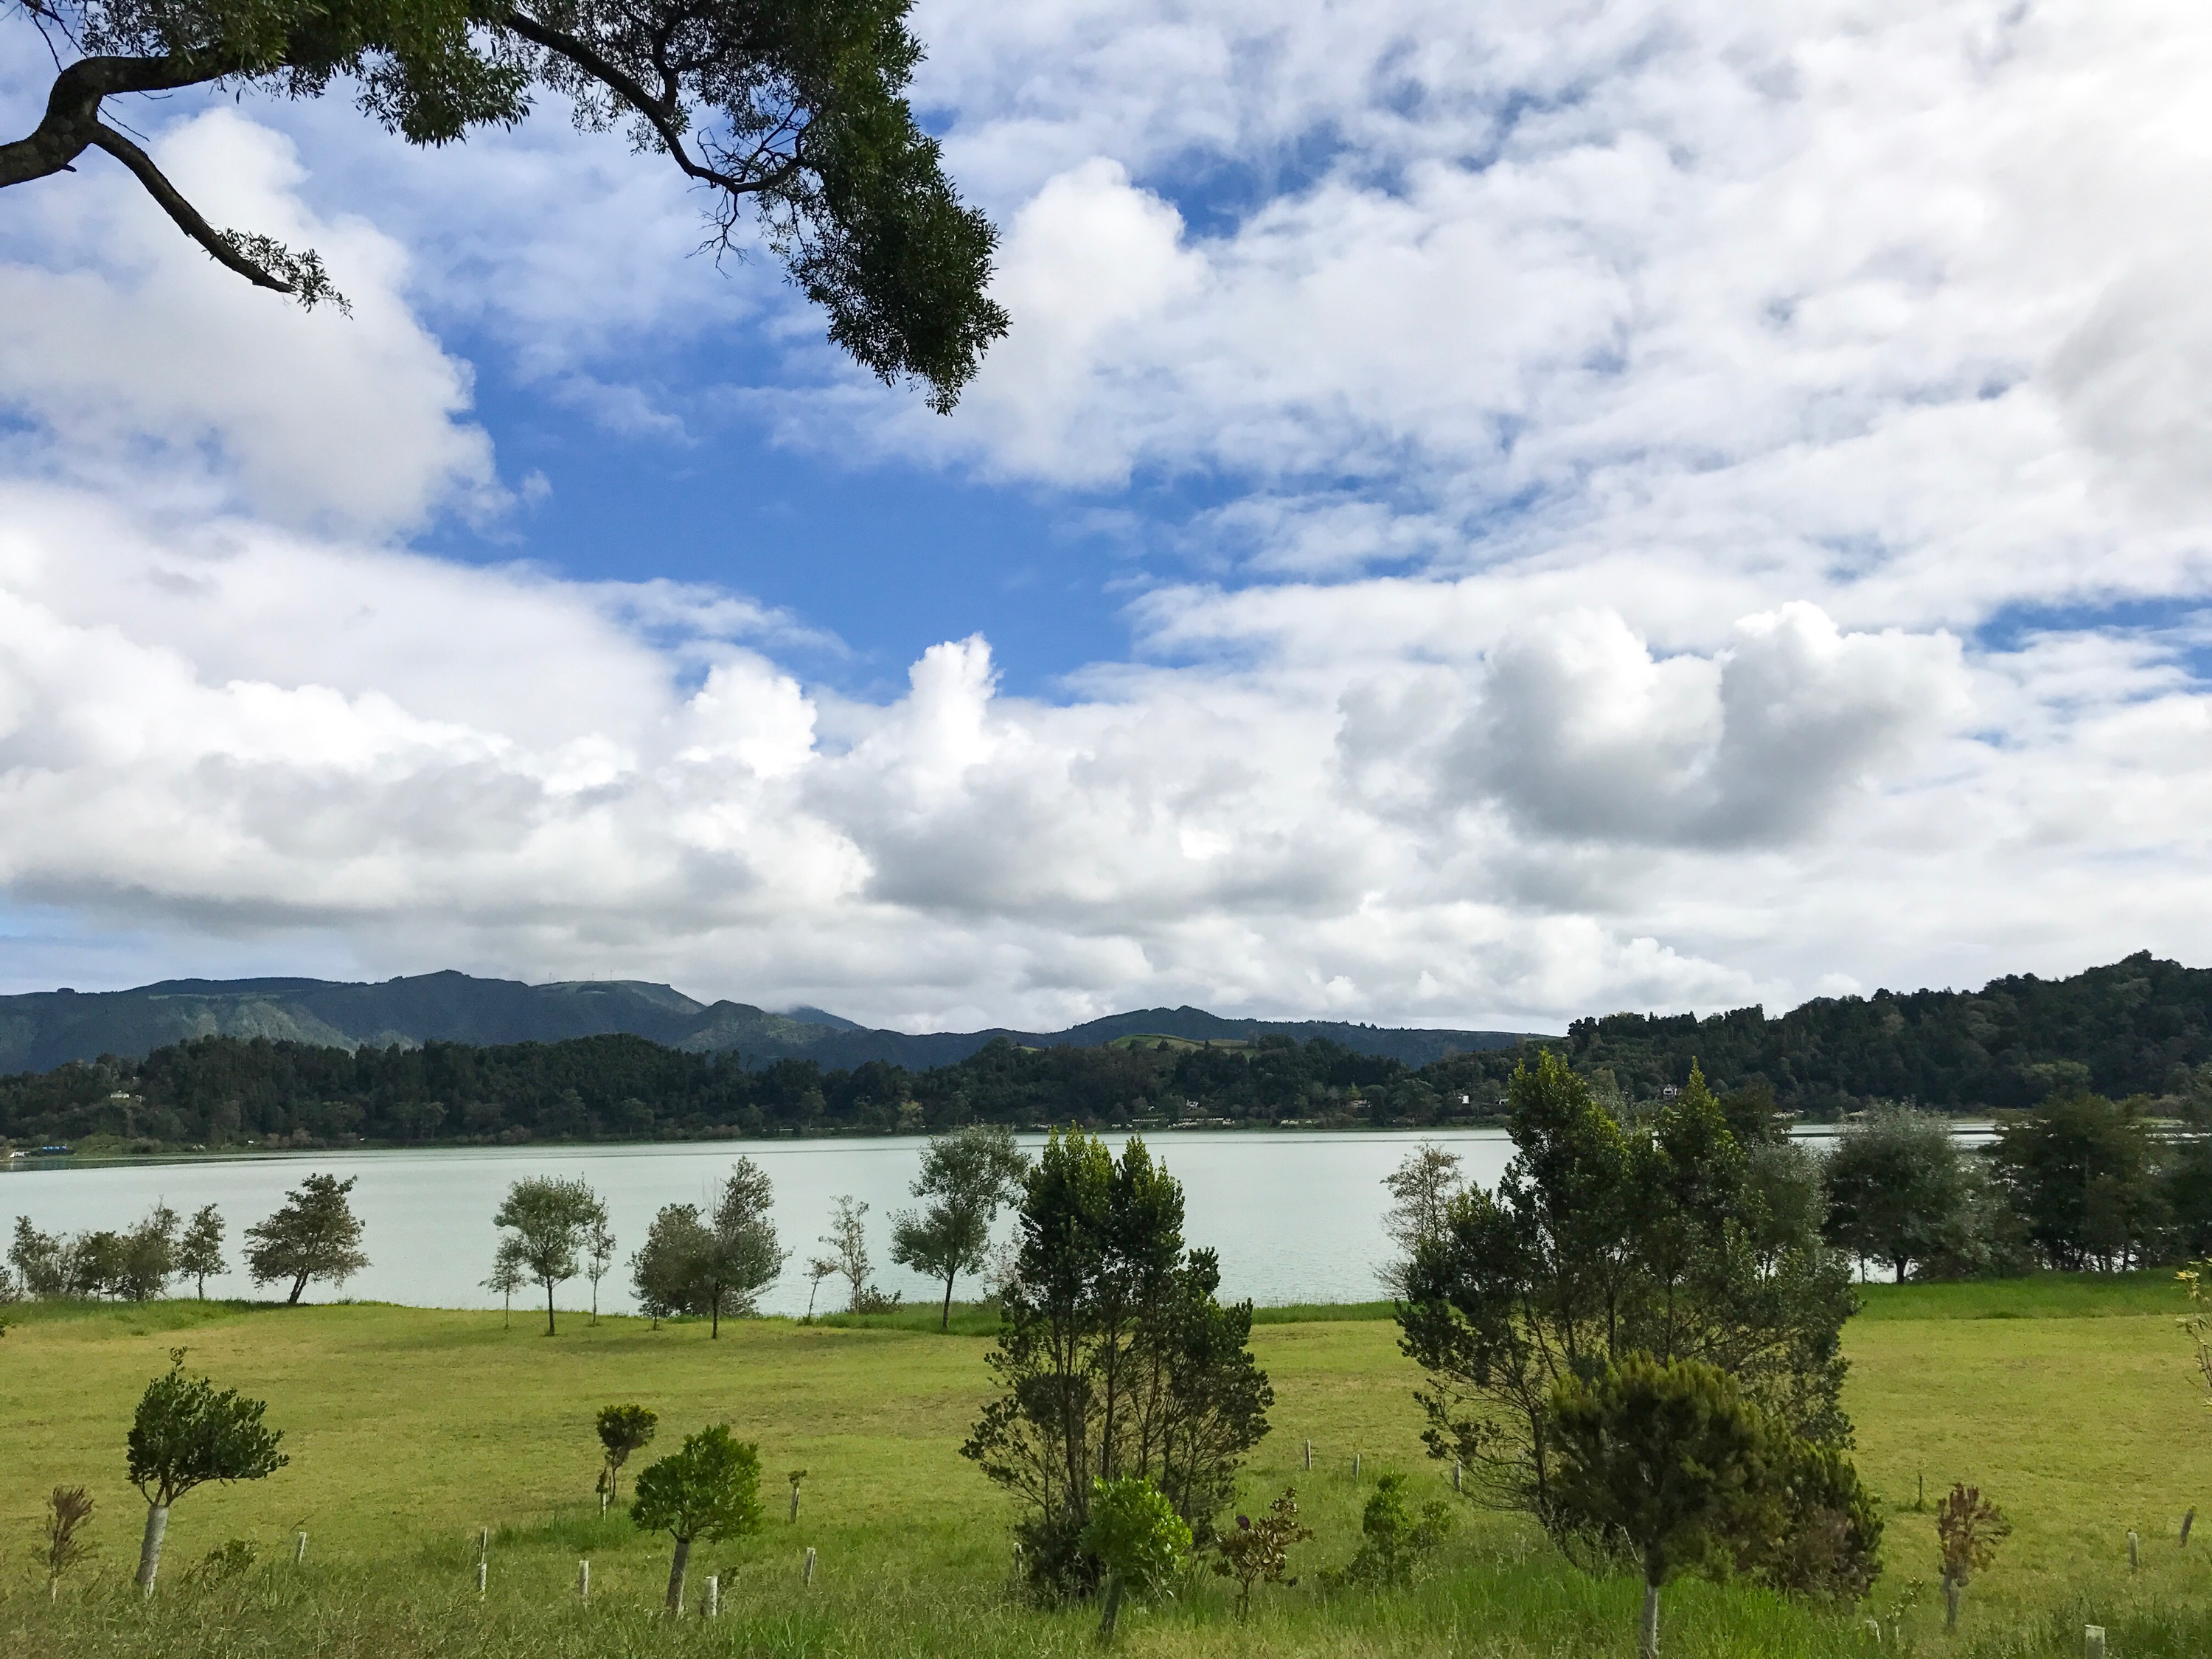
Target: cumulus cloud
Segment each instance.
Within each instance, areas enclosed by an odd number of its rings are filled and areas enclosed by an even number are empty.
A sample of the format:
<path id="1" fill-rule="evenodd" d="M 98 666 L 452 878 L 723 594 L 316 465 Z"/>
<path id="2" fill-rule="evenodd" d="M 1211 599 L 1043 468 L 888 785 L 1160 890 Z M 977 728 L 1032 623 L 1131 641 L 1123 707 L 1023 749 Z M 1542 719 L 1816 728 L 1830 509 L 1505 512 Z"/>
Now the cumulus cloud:
<path id="1" fill-rule="evenodd" d="M 93 173 L 32 198 L 0 247 L 0 305 L 51 325 L 0 336 L 0 390 L 17 422 L 0 463 L 0 880 L 13 902 L 118 931 L 269 943 L 270 964 L 629 975 L 908 1025 L 1059 1022 L 1144 1003 L 1536 1026 L 1598 1007 L 1705 1006 L 2075 966 L 2143 945 L 2187 955 L 2212 912 L 2202 601 L 2207 230 L 2186 213 L 2212 147 L 2197 109 L 2212 26 L 2179 5 L 1588 4 L 974 4 L 929 0 L 925 91 L 957 170 L 1006 227 L 1000 290 L 1016 322 L 951 423 L 866 399 L 770 272 L 686 264 L 691 207 L 662 174 L 543 121 L 444 156 L 395 155 L 337 106 L 176 121 L 161 154 L 221 219 L 320 246 L 356 302 L 356 320 L 296 313 L 210 266 L 119 180 Z M 610 429 L 691 445 L 741 407 L 790 441 L 913 459 L 1093 507 L 1192 479 L 1191 510 L 1156 527 L 1188 574 L 1132 587 L 1133 651 L 1036 696 L 1010 696 L 981 635 L 922 652 L 897 695 L 857 699 L 790 667 L 836 652 L 835 625 L 696 583 L 578 581 L 422 557 L 404 538 L 441 514 L 501 509 L 495 460 L 443 326 L 500 343 L 518 377 Z M 740 342 L 739 367 L 670 374 L 684 345 Z M 2120 598 L 2160 602 L 2123 625 L 2094 611 Z"/>
<path id="2" fill-rule="evenodd" d="M 353 305 L 350 319 L 328 307 L 309 314 L 223 270 L 185 239 L 122 171 L 93 165 L 67 191 L 23 185 L 10 196 L 31 221 L 0 244 L 0 313 L 39 325 L 0 331 L 0 398 L 31 429 L 52 468 L 107 483 L 149 471 L 172 483 L 183 471 L 277 520 L 374 534 L 415 527 L 442 507 L 493 511 L 501 503 L 488 437 L 467 419 L 471 374 L 420 326 L 401 296 L 406 257 L 392 240 L 358 220 L 320 222 L 298 202 L 301 167 L 285 139 L 234 114 L 217 110 L 169 129 L 155 146 L 156 159 L 217 225 L 245 228 L 321 251 Z"/>

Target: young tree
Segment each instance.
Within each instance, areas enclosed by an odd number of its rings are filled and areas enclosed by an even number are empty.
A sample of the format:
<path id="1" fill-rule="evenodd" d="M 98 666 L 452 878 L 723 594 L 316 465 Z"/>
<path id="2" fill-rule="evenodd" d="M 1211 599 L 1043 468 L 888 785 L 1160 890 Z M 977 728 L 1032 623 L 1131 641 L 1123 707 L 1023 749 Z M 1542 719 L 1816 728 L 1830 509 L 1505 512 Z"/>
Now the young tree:
<path id="1" fill-rule="evenodd" d="M 860 1312 L 869 1292 L 868 1281 L 872 1268 L 864 1218 L 869 1206 L 847 1194 L 834 1199 L 831 1231 L 818 1237 L 818 1243 L 828 1247 L 837 1273 L 847 1279 L 850 1290 L 848 1310 Z"/>
<path id="2" fill-rule="evenodd" d="M 331 1175 L 310 1175 L 275 1214 L 246 1231 L 246 1261 L 256 1286 L 291 1279 L 287 1305 L 296 1305 L 310 1280 L 320 1279 L 340 1285 L 370 1264 L 360 1248 L 363 1225 L 352 1212 L 348 1197 L 358 1177 L 340 1181 Z"/>
<path id="3" fill-rule="evenodd" d="M 2166 1220 L 2158 1170 L 2158 1147 L 2139 1102 L 2116 1103 L 2090 1093 L 2051 1096 L 2033 1110 L 2001 1123 L 1991 1164 L 2033 1243 L 2051 1267 L 2066 1271 L 2115 1270 L 2139 1265 Z"/>
<path id="4" fill-rule="evenodd" d="M 838 1262 L 828 1257 L 818 1256 L 808 1259 L 804 1270 L 809 1282 L 810 1295 L 805 1319 L 810 1322 L 813 1317 L 820 1285 L 828 1278 L 836 1276 L 840 1271 Z"/>
<path id="5" fill-rule="evenodd" d="M 1093 1481 L 1088 1517 L 1079 1542 L 1100 1563 L 1106 1578 L 1100 1628 L 1101 1637 L 1112 1638 L 1126 1587 L 1134 1587 L 1141 1595 L 1165 1592 L 1188 1556 L 1194 1540 L 1191 1528 L 1164 1495 L 1141 1474 L 1116 1480 Z"/>
<path id="6" fill-rule="evenodd" d="M 549 1335 L 556 1334 L 555 1292 L 556 1285 L 579 1273 L 594 1229 L 606 1226 L 605 1206 L 583 1181 L 555 1177 L 531 1177 L 514 1182 L 493 1219 L 502 1231 L 501 1250 L 510 1243 L 530 1281 L 543 1285 L 546 1296 Z"/>
<path id="7" fill-rule="evenodd" d="M 1117 1161 L 1097 1139 L 1073 1131 L 1053 1136 L 1026 1181 L 1018 1224 L 1019 1269 L 1001 1300 L 1001 1332 L 990 1364 L 1004 1394 L 987 1406 L 963 1452 L 1023 1504 L 1016 1529 L 1024 1569 L 1038 1589 L 1054 1595 L 1086 1595 L 1098 1588 L 1102 1562 L 1082 1544 L 1094 1479 L 1148 1478 L 1202 1539 L 1232 1495 L 1237 1467 L 1267 1431 L 1272 1391 L 1249 1351 L 1251 1305 L 1218 1303 L 1218 1267 L 1212 1251 L 1184 1249 L 1182 1190 L 1133 1138 Z"/>
<path id="8" fill-rule="evenodd" d="M 985 1264 L 992 1226 L 1001 1206 L 1017 1200 L 1029 1161 L 1004 1126 L 974 1124 L 933 1139 L 924 1152 L 921 1171 L 910 1189 L 915 1197 L 933 1200 L 921 1212 L 902 1211 L 894 1216 L 892 1260 L 945 1283 L 940 1328 L 949 1329 L 949 1309 L 957 1276 L 980 1271 Z"/>
<path id="9" fill-rule="evenodd" d="M 1899 1284 L 1911 1266 L 1971 1254 L 1970 1230 L 1978 1213 L 1972 1199 L 1970 1172 L 1946 1118 L 1904 1106 L 1875 1107 L 1843 1130 L 1825 1164 L 1827 1237 L 1837 1248 L 1862 1261 L 1871 1259 L 1888 1266 Z"/>
<path id="10" fill-rule="evenodd" d="M 496 1249 L 492 1270 L 482 1286 L 502 1297 L 503 1328 L 511 1327 L 512 1295 L 529 1284 L 528 1269 L 523 1259 L 520 1241 L 511 1237 L 501 1240 Z"/>
<path id="11" fill-rule="evenodd" d="M 684 1313 L 710 1317 L 712 1335 L 718 1337 L 720 1318 L 752 1314 L 760 1292 L 776 1280 L 786 1258 L 769 1217 L 774 1194 L 769 1179 L 750 1158 L 740 1158 L 710 1213 L 703 1215 L 697 1206 L 675 1205 L 664 1207 L 651 1225 L 645 1245 L 631 1258 L 633 1281 L 641 1305 L 655 1318 Z"/>
<path id="12" fill-rule="evenodd" d="M 1377 1271 L 1383 1287 L 1395 1298 L 1404 1297 L 1412 1257 L 1423 1243 L 1442 1236 L 1451 1200 L 1462 1189 L 1462 1158 L 1425 1140 L 1416 1147 L 1383 1182 L 1394 1201 L 1383 1221 L 1383 1229 L 1399 1254 Z"/>
<path id="13" fill-rule="evenodd" d="M 1429 1500 L 1416 1515 L 1406 1494 L 1407 1477 L 1399 1472 L 1381 1474 L 1362 1511 L 1362 1546 L 1342 1571 L 1324 1571 L 1324 1581 L 1396 1589 L 1410 1583 L 1423 1560 L 1446 1540 L 1455 1519 L 1448 1505 L 1439 1499 Z"/>
<path id="14" fill-rule="evenodd" d="M 41 1557 L 51 1601 L 57 1598 L 60 1579 L 73 1567 L 89 1556 L 96 1547 L 84 1534 L 94 1515 L 94 1500 L 84 1486 L 56 1486 L 50 1495 L 44 1528 L 46 1542 Z"/>
<path id="15" fill-rule="evenodd" d="M 1233 1580 L 1237 1584 L 1237 1612 L 1240 1620 L 1247 1616 L 1253 1589 L 1260 1583 L 1294 1586 L 1298 1580 L 1288 1574 L 1290 1547 L 1315 1536 L 1311 1529 L 1300 1523 L 1294 1487 L 1287 1487 L 1257 1519 L 1238 1513 L 1231 1528 L 1224 1530 L 1215 1541 L 1216 1558 L 1212 1569 L 1216 1575 Z"/>
<path id="16" fill-rule="evenodd" d="M 234 1389 L 217 1391 L 209 1378 L 187 1376 L 183 1370 L 184 1349 L 173 1349 L 171 1370 L 150 1382 L 139 1404 L 127 1439 L 128 1477 L 149 1505 L 136 1582 L 146 1597 L 153 1594 L 171 1506 L 185 1493 L 209 1481 L 226 1483 L 263 1479 L 289 1462 L 277 1449 L 283 1433 L 262 1422 L 266 1403 L 241 1397 Z"/>
<path id="17" fill-rule="evenodd" d="M 596 1327 L 599 1311 L 598 1305 L 600 1283 L 611 1268 L 617 1251 L 617 1241 L 603 1209 L 592 1226 L 586 1242 L 585 1272 L 592 1286 L 591 1322 Z"/>
<path id="18" fill-rule="evenodd" d="M 619 1472 L 631 1456 L 650 1443 L 657 1429 L 658 1414 L 641 1405 L 632 1404 L 605 1406 L 597 1414 L 596 1429 L 604 1449 L 610 1503 L 618 1496 Z"/>
<path id="19" fill-rule="evenodd" d="M 1639 1352 L 1717 1365 L 1790 1431 L 1826 1443 L 1845 1443 L 1850 1425 L 1841 1408 L 1841 1327 L 1856 1306 L 1847 1265 L 1820 1237 L 1818 1206 L 1797 1205 L 1795 1222 L 1769 1209 L 1759 1181 L 1760 1164 L 1744 1152 L 1699 1074 L 1644 1122 L 1625 1126 L 1557 1054 L 1516 1069 L 1509 1095 L 1516 1155 L 1492 1193 L 1472 1186 L 1450 1201 L 1443 1232 L 1416 1249 L 1399 1314 L 1403 1347 L 1429 1374 L 1421 1395 L 1431 1456 L 1460 1460 L 1489 1500 L 1544 1518 L 1553 1498 L 1552 1388 L 1585 1369 Z"/>
<path id="20" fill-rule="evenodd" d="M 312 302 L 336 295 L 319 259 L 261 235 L 211 226 L 120 126 L 102 120 L 105 99 L 207 85 L 312 99 L 350 76 L 364 112 L 412 144 L 441 147 L 478 127 L 520 121 L 539 90 L 568 100 L 584 130 L 623 129 L 635 149 L 666 155 L 690 183 L 705 187 L 714 246 L 740 247 L 754 222 L 808 299 L 828 313 L 830 338 L 881 379 L 926 381 L 933 407 L 948 410 L 1007 318 L 987 294 L 995 232 L 944 175 L 938 143 L 915 124 L 905 93 L 921 50 L 904 22 L 908 0 L 808 0 L 763 9 L 730 0 L 648 0 L 642 6 L 497 0 L 463 8 L 421 0 L 283 0 L 248 6 L 222 0 L 36 0 L 21 9 L 52 54 L 57 71 L 40 124 L 27 137 L 0 144 L 0 188 L 71 171 L 88 149 L 99 148 L 132 174 L 175 224 L 220 264 L 256 284 Z"/>
<path id="21" fill-rule="evenodd" d="M 1641 1659 L 1657 1659 L 1659 1591 L 1677 1572 L 1705 1559 L 1764 1474 L 1765 1428 L 1726 1376 L 1711 1366 L 1630 1356 L 1589 1381 L 1565 1377 L 1552 1392 L 1559 1456 L 1549 1525 L 1561 1541 L 1619 1540 L 1638 1563 L 1645 1588 L 1639 1634 Z"/>
<path id="22" fill-rule="evenodd" d="M 631 1512 L 635 1523 L 645 1530 L 670 1532 L 674 1546 L 665 1607 L 671 1617 L 681 1615 L 690 1550 L 696 1540 L 720 1541 L 757 1533 L 764 1522 L 758 1495 L 759 1466 L 757 1446 L 735 1441 L 727 1425 L 717 1425 L 685 1437 L 681 1450 L 647 1467 L 637 1479 Z"/>
<path id="23" fill-rule="evenodd" d="M 179 1272 L 177 1234 L 181 1222 L 175 1211 L 159 1202 L 148 1217 L 126 1233 L 115 1237 L 107 1285 L 113 1294 L 129 1301 L 142 1302 L 159 1297 Z"/>
<path id="24" fill-rule="evenodd" d="M 1939 1544 L 1939 1571 L 1946 1606 L 1946 1632 L 1956 1630 L 1962 1594 L 1973 1575 L 1993 1565 L 1998 1543 L 2011 1533 L 2011 1522 L 1992 1502 L 1983 1498 L 1978 1490 L 1959 1482 L 1938 1506 L 1935 1522 Z"/>
<path id="25" fill-rule="evenodd" d="M 44 1299 L 70 1294 L 74 1272 L 67 1242 L 57 1235 L 45 1233 L 35 1227 L 27 1216 L 15 1217 L 9 1259 L 21 1279 L 24 1295 Z"/>
<path id="26" fill-rule="evenodd" d="M 185 1230 L 177 1253 L 177 1272 L 195 1280 L 198 1297 L 205 1300 L 205 1279 L 223 1273 L 228 1269 L 222 1251 L 225 1237 L 225 1224 L 216 1206 L 210 1203 L 196 1211 Z"/>

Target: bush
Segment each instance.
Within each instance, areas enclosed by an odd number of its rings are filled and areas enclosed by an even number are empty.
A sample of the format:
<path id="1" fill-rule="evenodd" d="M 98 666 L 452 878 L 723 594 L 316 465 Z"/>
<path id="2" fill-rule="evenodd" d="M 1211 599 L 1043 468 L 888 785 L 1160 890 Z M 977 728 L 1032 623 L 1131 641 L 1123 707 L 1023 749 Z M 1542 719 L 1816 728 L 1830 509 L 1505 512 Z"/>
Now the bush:
<path id="1" fill-rule="evenodd" d="M 1192 1544 L 1192 1531 L 1164 1495 L 1142 1475 L 1092 1482 L 1089 1518 L 1079 1537 L 1080 1546 L 1101 1563 L 1106 1576 L 1106 1595 L 1100 1627 L 1102 1636 L 1113 1634 L 1124 1587 L 1132 1586 L 1146 1596 L 1164 1593 L 1187 1558 Z"/>
<path id="2" fill-rule="evenodd" d="M 1727 1543 L 1737 1571 L 1772 1589 L 1850 1603 L 1863 1598 L 1881 1571 L 1878 1554 L 1884 1526 L 1873 1498 L 1864 1488 L 1851 1462 L 1835 1449 L 1780 1433 L 1772 1437 L 1766 1449 L 1765 1476 L 1727 1528 Z"/>
<path id="3" fill-rule="evenodd" d="M 1407 1476 L 1396 1472 L 1383 1473 L 1364 1509 L 1361 1525 L 1364 1543 L 1346 1567 L 1324 1574 L 1324 1581 L 1333 1586 L 1359 1585 L 1394 1589 L 1409 1583 L 1425 1559 L 1448 1538 L 1455 1520 L 1449 1506 L 1440 1500 L 1429 1501 L 1416 1516 L 1406 1495 Z"/>

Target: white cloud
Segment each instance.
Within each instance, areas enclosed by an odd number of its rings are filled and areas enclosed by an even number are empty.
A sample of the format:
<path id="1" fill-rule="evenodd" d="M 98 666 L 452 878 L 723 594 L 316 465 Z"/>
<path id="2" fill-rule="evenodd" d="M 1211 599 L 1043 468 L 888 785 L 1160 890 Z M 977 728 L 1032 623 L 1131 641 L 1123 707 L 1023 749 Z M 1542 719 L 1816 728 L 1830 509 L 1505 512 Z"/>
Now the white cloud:
<path id="1" fill-rule="evenodd" d="M 0 331 L 0 398 L 38 434 L 54 468 L 117 487 L 135 474 L 171 475 L 211 453 L 216 465 L 202 475 L 277 520 L 376 533 L 413 527 L 448 505 L 492 511 L 500 502 L 488 438 L 466 420 L 471 373 L 422 331 L 399 296 L 406 259 L 398 246 L 358 219 L 321 223 L 298 204 L 299 166 L 283 138 L 236 115 L 216 110 L 170 129 L 154 146 L 157 160 L 217 226 L 249 229 L 322 252 L 354 307 L 349 319 L 327 306 L 310 314 L 224 270 L 183 237 L 120 168 L 90 160 L 70 191 L 17 189 L 30 221 L 0 246 L 0 313 L 40 324 Z"/>
<path id="2" fill-rule="evenodd" d="M 320 246 L 357 302 L 357 320 L 300 316 L 210 267 L 120 181 L 87 171 L 0 246 L 0 303 L 53 327 L 0 338 L 0 393 L 29 423 L 0 483 L 0 878 L 17 904 L 399 969 L 635 975 L 912 1025 L 1060 1021 L 1150 1002 L 1528 1025 L 1615 1006 L 1683 1006 L 2073 968 L 2142 946 L 2190 955 L 2212 917 L 2200 621 L 2212 318 L 2201 185 L 2212 23 L 2182 4 L 932 4 L 919 16 L 950 157 L 1006 225 L 1000 291 L 1017 322 L 951 423 L 852 388 L 769 272 L 687 265 L 694 204 L 650 165 L 544 122 L 429 158 L 373 147 L 343 109 L 278 112 L 306 155 L 236 114 L 202 115 L 162 134 L 163 155 L 222 218 Z M 781 659 L 830 627 L 696 584 L 571 584 L 530 569 L 462 569 L 393 546 L 410 526 L 499 493 L 462 364 L 429 331 L 455 321 L 503 343 L 520 378 L 632 434 L 692 441 L 739 402 L 793 440 L 884 451 L 1098 501 L 1132 479 L 1200 479 L 1206 507 L 1158 528 L 1206 577 L 1141 592 L 1131 660 L 1091 665 L 1050 702 L 1007 695 L 980 636 L 936 645 L 881 703 L 806 684 Z M 742 392 L 655 378 L 688 342 L 748 342 Z M 2068 605 L 2163 599 L 2175 614 L 2135 628 L 2059 625 Z"/>

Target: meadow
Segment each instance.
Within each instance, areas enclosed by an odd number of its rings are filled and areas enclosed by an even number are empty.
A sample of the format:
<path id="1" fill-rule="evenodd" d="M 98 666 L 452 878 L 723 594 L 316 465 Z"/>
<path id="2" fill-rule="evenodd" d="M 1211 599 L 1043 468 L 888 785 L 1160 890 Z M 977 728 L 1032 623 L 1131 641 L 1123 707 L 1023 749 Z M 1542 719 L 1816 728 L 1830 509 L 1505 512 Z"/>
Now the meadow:
<path id="1" fill-rule="evenodd" d="M 349 1304 L 295 1308 L 189 1301 L 12 1309 L 0 1363 L 0 1650 L 60 1656 L 499 1655 L 1063 1655 L 1096 1651 L 1091 1610 L 1036 1611 L 1012 1589 L 1004 1500 L 957 1451 L 988 1388 L 989 1316 L 957 1308 L 951 1334 L 912 1310 L 878 1319 L 694 1324 L 566 1314 L 550 1339 L 542 1317 Z M 2108 1626 L 2115 1658 L 2212 1649 L 2212 1535 L 2178 1547 L 2182 1513 L 2212 1500 L 2212 1423 L 2175 1318 L 2181 1300 L 2168 1274 L 1869 1288 L 1847 1336 L 1860 1467 L 1885 1502 L 1885 1574 L 1870 1602 L 1848 1615 L 1743 1587 L 1681 1583 L 1667 1593 L 1668 1655 L 1870 1656 L 1894 1643 L 1963 1653 L 2076 1655 L 2085 1621 Z M 1264 1310 L 1252 1343 L 1276 1391 L 1272 1431 L 1246 1472 L 1248 1505 L 1293 1484 L 1316 1537 L 1297 1552 L 1297 1587 L 1261 1593 L 1241 1625 L 1222 1580 L 1194 1577 L 1173 1601 L 1126 1618 L 1119 1645 L 1132 1655 L 1590 1655 L 1633 1652 L 1634 1584 L 1577 1573 L 1523 1521 L 1461 1504 L 1461 1525 L 1426 1578 L 1407 1592 L 1324 1594 L 1316 1571 L 1352 1554 L 1364 1496 L 1389 1467 L 1448 1498 L 1448 1475 L 1418 1445 L 1417 1377 L 1382 1305 Z M 760 1444 L 769 1524 L 763 1536 L 694 1557 L 694 1602 L 710 1571 L 723 1578 L 723 1617 L 671 1625 L 653 1616 L 666 1576 L 666 1541 L 598 1513 L 595 1409 L 629 1400 L 659 1412 L 665 1449 L 685 1430 L 722 1420 Z M 128 1591 L 143 1504 L 123 1480 L 122 1442 L 137 1396 L 176 1346 L 221 1382 L 265 1398 L 293 1462 L 264 1482 L 193 1492 L 175 1510 L 160 1595 L 142 1607 Z M 1972 1585 L 1962 1632 L 1942 1635 L 1928 1504 L 1960 1478 L 1980 1485 L 2016 1523 L 1996 1567 Z M 49 1604 L 33 1559 L 43 1497 L 57 1482 L 87 1484 L 98 1498 L 96 1561 Z M 192 1564 L 234 1537 L 256 1545 L 262 1565 L 221 1585 L 185 1584 Z M 488 1594 L 477 1597 L 473 1565 L 480 1528 L 492 1529 Z M 786 1520 L 786 1471 L 805 1468 L 799 1521 Z M 2142 1571 L 2129 1572 L 2125 1533 L 2141 1536 Z M 574 1592 L 581 1558 L 592 1561 L 589 1604 Z M 806 1547 L 818 1552 L 815 1583 L 799 1582 Z"/>

